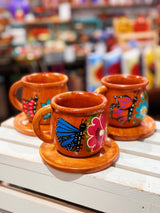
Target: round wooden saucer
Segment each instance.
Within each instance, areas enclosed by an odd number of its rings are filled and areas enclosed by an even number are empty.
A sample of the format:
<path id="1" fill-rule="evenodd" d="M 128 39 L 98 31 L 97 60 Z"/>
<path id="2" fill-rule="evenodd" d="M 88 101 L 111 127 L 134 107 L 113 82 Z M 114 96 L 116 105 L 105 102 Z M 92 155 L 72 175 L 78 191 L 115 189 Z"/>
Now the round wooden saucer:
<path id="1" fill-rule="evenodd" d="M 99 171 L 104 169 L 110 166 L 117 159 L 119 152 L 119 148 L 115 141 L 112 140 L 110 147 L 106 143 L 99 153 L 96 154 L 92 156 L 85 158 L 78 158 L 68 157 L 59 153 L 56 148 L 54 144 L 45 143 L 45 142 L 41 144 L 39 151 L 41 156 L 44 161 L 52 167 L 59 170 L 66 172 L 75 173 L 90 173 Z"/>
<path id="2" fill-rule="evenodd" d="M 136 140 L 147 137 L 154 133 L 156 126 L 155 120 L 149 116 L 147 115 L 142 121 L 140 125 L 136 127 L 126 128 L 120 128 L 111 126 L 110 125 L 108 129 L 109 133 L 109 136 L 116 140 L 124 140 L 129 141 Z"/>
<path id="3" fill-rule="evenodd" d="M 33 129 L 32 124 L 27 118 L 24 112 L 22 112 L 15 116 L 14 121 L 14 126 L 16 129 L 18 131 L 24 134 L 31 136 L 36 136 Z M 41 125 L 42 130 L 45 132 L 49 132 L 50 130 L 50 125 Z"/>

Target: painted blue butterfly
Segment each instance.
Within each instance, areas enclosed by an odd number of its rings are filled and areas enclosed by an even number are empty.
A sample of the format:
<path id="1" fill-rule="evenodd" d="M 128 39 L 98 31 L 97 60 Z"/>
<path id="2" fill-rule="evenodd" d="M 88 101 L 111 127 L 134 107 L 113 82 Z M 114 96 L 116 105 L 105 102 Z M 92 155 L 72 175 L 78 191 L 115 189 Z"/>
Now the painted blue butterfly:
<path id="1" fill-rule="evenodd" d="M 82 147 L 81 140 L 84 135 L 83 134 L 84 130 L 86 129 L 86 125 L 84 121 L 83 123 L 83 118 L 79 127 L 79 129 L 75 127 L 63 119 L 61 118 L 59 118 L 57 122 L 56 133 L 56 134 L 61 145 L 63 147 L 67 150 L 79 152 L 79 151 Z"/>
<path id="2" fill-rule="evenodd" d="M 41 103 L 41 107 L 43 107 L 50 104 L 50 99 L 47 99 L 46 103 Z M 45 115 L 44 118 L 45 119 L 47 119 L 51 117 L 51 113 L 49 113 Z"/>

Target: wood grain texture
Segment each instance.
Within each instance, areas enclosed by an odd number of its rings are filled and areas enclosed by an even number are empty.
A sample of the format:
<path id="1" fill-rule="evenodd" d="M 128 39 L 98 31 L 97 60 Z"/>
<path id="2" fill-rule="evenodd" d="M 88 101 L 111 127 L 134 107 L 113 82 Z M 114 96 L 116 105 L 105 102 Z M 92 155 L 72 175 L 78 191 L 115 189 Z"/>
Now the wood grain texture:
<path id="1" fill-rule="evenodd" d="M 79 213 L 83 212 L 90 213 L 96 212 L 94 210 L 90 210 L 86 208 L 76 205 L 70 204 L 66 202 L 55 199 L 41 195 L 38 194 L 33 192 L 30 192 L 24 189 L 16 187 L 17 186 L 11 187 L 12 186 L 5 187 L 7 186 L 0 185 L 0 194 L 1 206 L 2 208 L 12 212 L 26 212 L 32 210 L 32 212 L 47 213 L 53 212 L 56 213 L 62 212 L 63 213 L 70 213 L 70 212 L 75 213 Z M 9 203 L 8 201 L 7 203 L 5 198 L 7 195 Z M 3 212 L 0 208 L 0 212 L 6 213 L 8 212 Z M 21 205 L 18 204 L 21 202 Z"/>

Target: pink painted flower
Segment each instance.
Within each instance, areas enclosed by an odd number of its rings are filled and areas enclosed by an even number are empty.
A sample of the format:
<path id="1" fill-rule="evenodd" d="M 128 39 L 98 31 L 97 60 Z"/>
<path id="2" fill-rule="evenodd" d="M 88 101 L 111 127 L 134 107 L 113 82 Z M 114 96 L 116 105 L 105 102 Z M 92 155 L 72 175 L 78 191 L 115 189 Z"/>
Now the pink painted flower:
<path id="1" fill-rule="evenodd" d="M 87 139 L 87 144 L 90 149 L 91 147 L 91 150 L 92 152 L 97 150 L 101 148 L 104 145 L 106 137 L 106 130 L 105 132 L 106 123 L 105 116 L 103 115 L 98 116 L 100 117 L 94 117 L 91 122 L 91 123 L 88 128 L 88 135 L 90 136 L 88 140 Z"/>

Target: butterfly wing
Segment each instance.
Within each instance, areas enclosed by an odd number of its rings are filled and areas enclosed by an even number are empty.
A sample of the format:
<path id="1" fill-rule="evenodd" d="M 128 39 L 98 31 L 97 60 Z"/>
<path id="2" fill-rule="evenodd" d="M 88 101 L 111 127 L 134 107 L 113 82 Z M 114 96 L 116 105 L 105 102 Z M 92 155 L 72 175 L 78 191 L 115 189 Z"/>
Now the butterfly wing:
<path id="1" fill-rule="evenodd" d="M 24 98 L 22 101 L 24 113 L 25 112 L 27 115 L 28 111 L 28 107 L 27 102 Z"/>
<path id="2" fill-rule="evenodd" d="M 22 104 L 23 102 L 23 108 L 25 113 L 28 114 L 29 117 L 32 118 L 33 118 L 36 112 L 37 102 L 38 98 L 36 95 L 34 99 L 33 98 L 29 98 L 28 100 L 23 99 Z"/>
<path id="3" fill-rule="evenodd" d="M 74 149 L 74 148 L 76 145 L 78 140 L 76 136 L 78 135 L 76 134 L 80 132 L 80 130 L 69 123 L 63 119 L 61 118 L 59 118 L 57 124 L 56 130 L 56 134 L 58 138 L 58 140 L 61 144 L 61 146 L 66 148 L 67 149 Z"/>
<path id="4" fill-rule="evenodd" d="M 31 118 L 33 118 L 36 112 L 36 106 L 37 104 L 35 100 L 31 98 L 28 100 L 28 112 Z"/>
<path id="5" fill-rule="evenodd" d="M 128 110 L 123 110 L 118 107 L 116 106 L 118 105 L 113 104 L 110 106 L 110 110 L 111 114 L 110 112 L 111 119 L 112 118 L 120 122 L 120 123 L 124 123 L 123 124 L 128 121 Z"/>
<path id="6" fill-rule="evenodd" d="M 129 109 L 132 105 L 133 102 L 129 96 L 125 95 L 121 96 L 117 96 L 113 97 L 116 99 L 117 104 L 119 107 L 119 108 L 123 110 L 124 109 Z"/>
<path id="7" fill-rule="evenodd" d="M 121 96 L 114 96 L 115 99 L 117 104 L 112 104 L 110 107 L 110 112 L 111 112 L 110 114 L 111 118 L 115 119 L 121 123 L 123 124 L 126 123 L 126 122 L 131 120 L 133 108 L 134 108 L 134 105 L 137 100 L 137 99 L 135 96 L 133 100 L 128 96 L 127 95 L 123 95 Z"/>

